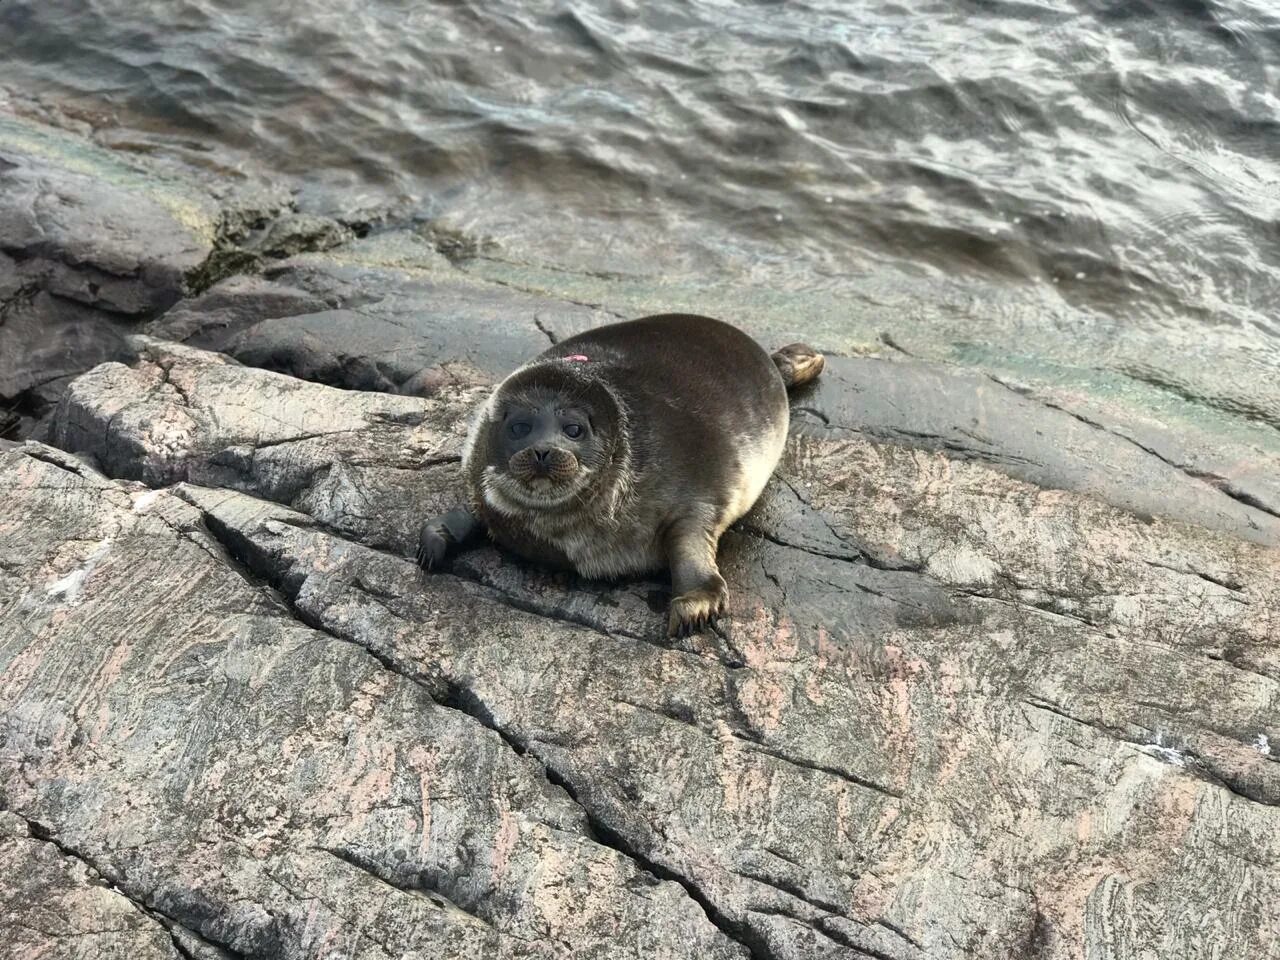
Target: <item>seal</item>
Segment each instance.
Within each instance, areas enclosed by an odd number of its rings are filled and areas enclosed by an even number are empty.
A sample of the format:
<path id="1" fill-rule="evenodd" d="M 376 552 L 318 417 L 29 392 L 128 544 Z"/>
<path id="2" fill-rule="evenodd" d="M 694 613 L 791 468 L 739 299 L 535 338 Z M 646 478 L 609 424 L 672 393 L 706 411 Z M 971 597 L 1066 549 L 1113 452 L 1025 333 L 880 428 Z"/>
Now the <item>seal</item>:
<path id="1" fill-rule="evenodd" d="M 484 531 L 500 545 L 535 562 L 571 569 L 588 578 L 617 578 L 669 568 L 673 587 L 667 633 L 680 637 L 708 625 L 726 610 L 727 588 L 716 561 L 719 538 L 758 498 L 781 456 L 789 428 L 788 390 L 814 380 L 824 368 L 823 356 L 804 344 L 792 344 L 770 355 L 750 337 L 728 323 L 700 315 L 664 314 L 598 327 L 554 345 L 503 379 L 480 409 L 465 441 L 462 466 L 469 503 L 427 522 L 421 530 L 418 560 L 428 570 Z"/>

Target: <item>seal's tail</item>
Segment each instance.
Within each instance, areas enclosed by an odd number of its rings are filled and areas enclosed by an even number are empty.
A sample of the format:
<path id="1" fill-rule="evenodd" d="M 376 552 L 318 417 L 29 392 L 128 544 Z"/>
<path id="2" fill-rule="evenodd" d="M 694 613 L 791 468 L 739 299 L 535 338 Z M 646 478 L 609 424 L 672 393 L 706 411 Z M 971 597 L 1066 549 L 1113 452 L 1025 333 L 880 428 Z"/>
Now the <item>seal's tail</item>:
<path id="1" fill-rule="evenodd" d="M 824 356 L 804 343 L 794 343 L 781 348 L 771 356 L 781 375 L 785 386 L 789 389 L 806 384 L 816 379 L 824 369 L 825 361 Z"/>

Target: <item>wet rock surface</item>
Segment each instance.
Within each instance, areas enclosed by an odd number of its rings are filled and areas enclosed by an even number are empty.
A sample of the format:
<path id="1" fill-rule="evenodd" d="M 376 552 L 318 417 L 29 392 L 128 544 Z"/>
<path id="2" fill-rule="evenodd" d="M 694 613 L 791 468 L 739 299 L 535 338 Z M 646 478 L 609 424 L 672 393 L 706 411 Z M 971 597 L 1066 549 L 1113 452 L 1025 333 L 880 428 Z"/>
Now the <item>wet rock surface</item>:
<path id="1" fill-rule="evenodd" d="M 125 336 L 187 295 L 209 271 L 225 244 L 282 202 L 267 191 L 224 191 L 224 197 L 190 179 L 174 177 L 117 157 L 66 134 L 33 124 L 0 110 L 0 412 L 0 431 L 27 433 L 57 399 L 71 377 L 105 360 L 128 358 Z"/>
<path id="2" fill-rule="evenodd" d="M 1081 492 L 1144 517 L 1161 515 L 1224 531 L 1264 544 L 1280 544 L 1280 458 L 1260 451 L 1219 446 L 1203 435 L 1174 434 L 1157 424 L 1136 422 L 1076 397 L 1037 396 L 1033 390 L 988 374 L 951 369 L 927 362 L 837 359 L 797 406 L 799 433 L 835 438 L 861 436 L 946 452 L 952 459 L 983 461 L 1010 475 L 1047 487 Z"/>
<path id="3" fill-rule="evenodd" d="M 115 322 L 110 350 L 71 339 L 42 439 L 0 447 L 0 920 L 20 950 L 57 957 L 291 957 L 1050 958 L 1278 957 L 1280 882 L 1280 496 L 1276 450 L 1240 435 L 1193 430 L 1085 393 L 901 356 L 832 357 L 819 385 L 793 399 L 793 438 L 761 502 L 721 543 L 731 614 L 718 630 L 675 642 L 664 637 L 665 581 L 598 583 L 540 570 L 486 545 L 427 575 L 410 560 L 420 521 L 457 503 L 465 425 L 489 382 L 561 334 L 615 318 L 609 310 L 467 277 L 415 234 L 348 239 L 334 223 L 283 217 L 274 242 L 305 235 L 339 247 L 277 259 L 258 250 L 257 268 Z M 12 305 L 31 267 L 10 252 L 0 291 Z M 38 296 L 104 316 L 43 273 Z M 39 255 L 64 264 L 62 240 Z"/>
<path id="4" fill-rule="evenodd" d="M 468 278 L 413 234 L 393 233 L 344 247 L 339 257 L 302 256 L 268 269 L 266 278 L 230 278 L 201 297 L 183 303 L 147 328 L 149 334 L 227 353 L 244 363 L 350 389 L 429 395 L 446 388 L 494 382 L 526 358 L 546 348 L 558 330 L 576 331 L 618 319 L 606 311 Z"/>
<path id="5" fill-rule="evenodd" d="M 128 357 L 123 338 L 131 322 L 169 306 L 182 296 L 184 271 L 196 267 L 212 246 L 178 222 L 154 200 L 120 191 L 103 191 L 90 175 L 53 167 L 30 156 L 0 147 L 0 405 L 20 404 L 30 411 L 42 410 L 55 400 L 69 377 L 101 361 Z"/>
<path id="6" fill-rule="evenodd" d="M 74 376 L 103 361 L 130 359 L 125 338 L 230 274 L 241 280 L 300 253 L 324 250 L 355 241 L 353 229 L 332 219 L 297 213 L 293 200 L 279 189 L 247 179 L 230 184 L 204 182 L 191 174 L 136 157 L 127 160 L 63 132 L 32 123 L 0 110 L 0 436 L 29 435 Z M 324 300 L 312 297 L 296 308 L 276 294 L 252 303 L 256 320 L 328 307 Z M 224 318 L 215 312 L 244 288 L 232 287 L 232 295 L 196 301 L 217 315 L 207 321 L 216 325 Z M 181 340 L 182 311 L 177 311 L 165 335 Z M 259 347 L 258 356 L 265 361 L 272 347 Z"/>

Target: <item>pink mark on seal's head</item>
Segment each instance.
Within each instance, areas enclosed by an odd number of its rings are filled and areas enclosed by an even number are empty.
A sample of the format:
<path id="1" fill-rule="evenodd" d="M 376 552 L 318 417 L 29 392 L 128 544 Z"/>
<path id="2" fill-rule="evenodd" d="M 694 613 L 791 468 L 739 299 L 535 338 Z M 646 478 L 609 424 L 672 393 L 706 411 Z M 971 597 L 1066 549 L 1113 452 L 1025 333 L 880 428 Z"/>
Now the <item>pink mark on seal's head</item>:
<path id="1" fill-rule="evenodd" d="M 586 362 L 590 359 L 587 356 L 578 354 L 579 355 L 570 355 L 563 358 L 567 361 L 574 362 Z"/>

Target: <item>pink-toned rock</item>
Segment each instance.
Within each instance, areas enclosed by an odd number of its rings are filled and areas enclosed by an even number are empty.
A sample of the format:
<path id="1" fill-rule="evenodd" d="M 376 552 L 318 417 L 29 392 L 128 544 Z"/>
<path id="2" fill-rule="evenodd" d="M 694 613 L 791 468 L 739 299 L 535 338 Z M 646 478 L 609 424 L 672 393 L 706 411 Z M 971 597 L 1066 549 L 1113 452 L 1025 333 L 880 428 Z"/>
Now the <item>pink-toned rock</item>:
<path id="1" fill-rule="evenodd" d="M 548 957 L 552 956 L 732 958 L 744 955 L 678 883 L 655 877 L 630 857 L 593 836 L 589 817 L 565 790 L 547 781 L 543 765 L 444 700 L 439 685 L 389 668 L 360 646 L 300 623 L 271 591 L 249 580 L 205 526 L 202 513 L 179 495 L 106 480 L 64 453 L 33 444 L 0 452 L 0 679 L 0 753 L 5 805 L 54 841 L 65 856 L 92 866 L 124 899 L 233 955 L 283 957 Z M 142 957 L 157 931 L 122 932 Z M 35 856 L 19 873 L 42 867 Z"/>
<path id="2" fill-rule="evenodd" d="M 140 340 L 136 366 L 104 365 L 77 380 L 61 405 L 52 439 L 143 485 L 105 479 L 67 455 L 35 445 L 3 454 L 9 496 L 0 524 L 1 625 L 8 806 L 93 860 L 122 891 L 211 941 L 241 952 L 336 955 L 356 943 L 343 918 L 398 951 L 542 950 L 545 955 L 947 958 L 1096 958 L 1269 957 L 1280 940 L 1280 769 L 1273 757 L 1280 692 L 1280 557 L 1265 488 L 1243 498 L 1112 433 L 990 381 L 921 364 L 836 360 L 833 378 L 810 396 L 775 482 L 721 550 L 732 615 L 719 631 L 673 645 L 661 635 L 664 582 L 583 583 L 481 547 L 429 576 L 409 560 L 417 522 L 457 497 L 456 455 L 475 390 L 444 390 L 429 400 L 342 391 L 236 365 L 199 351 Z M 894 378 L 928 384 L 918 418 L 904 422 Z M 446 905 L 438 916 L 421 903 L 423 886 Z M 882 402 L 859 392 L 883 384 Z"/>
<path id="3" fill-rule="evenodd" d="M 93 868 L 33 835 L 33 826 L 14 814 L 0 812 L 0 928 L 5 932 L 4 956 L 48 960 L 179 960 L 178 933 L 171 933 L 162 922 L 107 884 Z M 191 947 L 198 951 L 201 945 L 192 942 Z"/>

